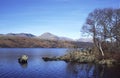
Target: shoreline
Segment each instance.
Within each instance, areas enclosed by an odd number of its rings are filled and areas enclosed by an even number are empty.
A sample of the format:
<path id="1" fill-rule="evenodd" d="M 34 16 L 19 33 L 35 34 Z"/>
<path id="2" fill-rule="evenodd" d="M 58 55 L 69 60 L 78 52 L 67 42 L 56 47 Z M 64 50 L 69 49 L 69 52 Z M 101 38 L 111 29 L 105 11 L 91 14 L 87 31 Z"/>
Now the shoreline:
<path id="1" fill-rule="evenodd" d="M 120 63 L 120 62 L 119 62 L 116 60 L 112 58 L 102 59 L 98 59 L 100 58 L 95 55 L 96 54 L 91 53 L 91 54 L 88 52 L 70 52 L 62 56 L 56 57 L 43 57 L 41 58 L 45 61 L 62 61 L 69 62 L 82 63 L 91 63 L 105 65 L 119 65 Z"/>

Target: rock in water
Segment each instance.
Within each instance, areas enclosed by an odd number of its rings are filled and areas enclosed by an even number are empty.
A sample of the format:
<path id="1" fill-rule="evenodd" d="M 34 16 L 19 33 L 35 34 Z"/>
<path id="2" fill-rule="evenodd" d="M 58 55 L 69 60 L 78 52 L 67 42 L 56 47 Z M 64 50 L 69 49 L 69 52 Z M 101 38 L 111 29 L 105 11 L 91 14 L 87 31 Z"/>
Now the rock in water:
<path id="1" fill-rule="evenodd" d="M 19 58 L 18 59 L 19 63 L 27 63 L 28 57 L 27 55 L 23 55 Z"/>

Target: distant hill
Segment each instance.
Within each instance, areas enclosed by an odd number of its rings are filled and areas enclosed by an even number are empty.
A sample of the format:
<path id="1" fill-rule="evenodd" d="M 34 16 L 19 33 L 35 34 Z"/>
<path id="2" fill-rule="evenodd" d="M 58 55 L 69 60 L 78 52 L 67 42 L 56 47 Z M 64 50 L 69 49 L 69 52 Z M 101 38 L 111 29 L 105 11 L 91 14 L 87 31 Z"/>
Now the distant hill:
<path id="1" fill-rule="evenodd" d="M 78 41 L 74 42 L 74 46 L 75 45 L 80 48 L 88 48 L 93 47 L 93 43 L 91 42 L 76 42 Z"/>
<path id="2" fill-rule="evenodd" d="M 23 37 L 27 37 L 31 38 L 32 37 L 37 37 L 35 35 L 27 33 L 9 33 L 4 35 L 5 36 L 14 36 Z"/>
<path id="3" fill-rule="evenodd" d="M 47 32 L 45 33 L 44 33 L 40 36 L 38 37 L 41 39 L 50 40 L 52 40 L 59 41 L 57 40 L 62 41 L 72 41 L 74 40 L 66 37 L 60 37 L 55 35 L 48 32 Z"/>
<path id="4" fill-rule="evenodd" d="M 10 33 L 6 34 L 0 34 L 0 36 L 4 36 L 11 37 L 29 37 L 27 38 L 37 37 L 35 35 L 27 33 Z"/>
<path id="5" fill-rule="evenodd" d="M 22 37 L 12 36 L 0 36 L 0 47 L 3 48 L 39 48 L 37 47 L 42 48 L 63 48 L 74 47 L 75 46 L 72 42 L 64 41 L 58 41 L 50 40 L 46 40 L 35 38 Z"/>
<path id="6" fill-rule="evenodd" d="M 76 47 L 84 48 L 91 47 L 92 45 L 92 43 L 90 42 L 85 42 L 75 41 L 69 38 L 64 37 L 60 37 L 52 34 L 50 33 L 45 33 L 40 36 L 36 36 L 32 34 L 26 33 L 16 33 L 18 34 L 14 33 L 10 33 L 6 34 L 0 34 L 0 47 L 3 48 L 38 48 L 36 47 L 43 48 L 68 48 L 78 46 Z"/>

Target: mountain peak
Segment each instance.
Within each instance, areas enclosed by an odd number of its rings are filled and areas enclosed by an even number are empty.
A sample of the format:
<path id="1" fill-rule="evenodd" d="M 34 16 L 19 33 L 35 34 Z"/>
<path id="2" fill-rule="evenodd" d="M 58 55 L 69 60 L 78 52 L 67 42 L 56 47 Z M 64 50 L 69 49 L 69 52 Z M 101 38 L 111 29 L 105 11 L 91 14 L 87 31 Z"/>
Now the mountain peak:
<path id="1" fill-rule="evenodd" d="M 40 39 L 51 40 L 58 40 L 58 37 L 55 35 L 48 32 L 44 33 L 40 36 L 39 37 Z"/>
<path id="2" fill-rule="evenodd" d="M 48 32 L 44 33 L 40 36 L 38 37 L 41 39 L 49 40 L 53 40 L 58 41 L 56 40 L 65 41 L 74 41 L 72 39 L 65 37 L 60 37 L 55 35 Z"/>
<path id="3" fill-rule="evenodd" d="M 44 33 L 40 36 L 45 35 L 54 35 L 49 32 L 46 32 Z"/>

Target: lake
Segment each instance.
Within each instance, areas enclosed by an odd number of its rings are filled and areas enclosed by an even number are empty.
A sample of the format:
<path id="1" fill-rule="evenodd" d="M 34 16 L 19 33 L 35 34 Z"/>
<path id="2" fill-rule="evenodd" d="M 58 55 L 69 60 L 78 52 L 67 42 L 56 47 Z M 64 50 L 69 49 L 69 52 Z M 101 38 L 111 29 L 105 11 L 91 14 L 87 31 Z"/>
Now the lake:
<path id="1" fill-rule="evenodd" d="M 67 53 L 67 49 L 63 48 L 1 48 L 0 51 L 0 78 L 120 78 L 120 66 L 110 67 L 103 66 L 92 64 L 85 64 L 71 63 L 67 63 L 63 61 L 48 61 L 46 62 L 43 60 L 42 59 L 43 56 L 47 56 L 51 57 L 55 56 L 59 56 L 63 55 Z M 25 54 L 29 56 L 28 63 L 26 64 L 22 64 L 18 63 L 18 58 L 23 54 Z"/>

